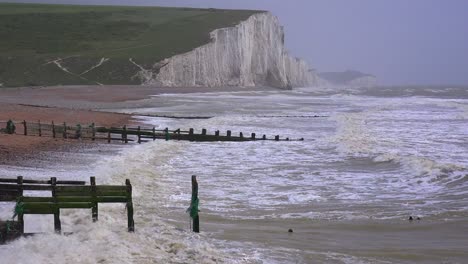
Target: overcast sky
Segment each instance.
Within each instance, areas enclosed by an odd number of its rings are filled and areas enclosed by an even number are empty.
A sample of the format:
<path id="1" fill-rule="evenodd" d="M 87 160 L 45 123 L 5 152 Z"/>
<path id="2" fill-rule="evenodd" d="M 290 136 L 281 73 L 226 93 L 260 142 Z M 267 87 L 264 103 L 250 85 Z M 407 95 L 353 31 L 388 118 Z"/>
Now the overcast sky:
<path id="1" fill-rule="evenodd" d="M 0 0 L 4 2 L 32 2 L 96 4 L 146 5 L 207 7 L 269 10 L 280 18 L 280 22 L 285 26 L 287 48 L 294 55 L 308 61 L 312 68 L 322 71 L 339 71 L 354 69 L 376 75 L 381 83 L 390 85 L 421 84 L 445 84 L 468 85 L 468 0 L 54 0 L 8 1 Z"/>

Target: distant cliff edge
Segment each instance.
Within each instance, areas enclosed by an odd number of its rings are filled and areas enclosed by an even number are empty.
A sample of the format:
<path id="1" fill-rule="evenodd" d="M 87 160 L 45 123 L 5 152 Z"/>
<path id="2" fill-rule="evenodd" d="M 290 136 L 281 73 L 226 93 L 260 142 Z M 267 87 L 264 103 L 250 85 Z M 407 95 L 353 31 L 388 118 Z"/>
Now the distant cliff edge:
<path id="1" fill-rule="evenodd" d="M 211 32 L 211 42 L 186 53 L 173 56 L 157 63 L 150 69 L 142 69 L 138 75 L 144 85 L 172 86 L 176 87 L 195 86 L 206 86 L 210 87 L 235 86 L 249 87 L 256 86 L 268 86 L 280 88 L 287 88 L 313 86 L 318 84 L 319 79 L 315 72 L 309 70 L 307 63 L 300 59 L 290 56 L 284 46 L 284 32 L 277 18 L 270 13 L 266 12 L 253 15 L 246 20 L 233 27 L 217 29 Z"/>
<path id="2" fill-rule="evenodd" d="M 342 72 L 326 72 L 318 73 L 318 76 L 322 79 L 328 82 L 329 84 L 337 86 L 360 87 L 372 87 L 377 86 L 377 78 L 373 75 L 363 73 L 358 71 L 349 70 Z"/>

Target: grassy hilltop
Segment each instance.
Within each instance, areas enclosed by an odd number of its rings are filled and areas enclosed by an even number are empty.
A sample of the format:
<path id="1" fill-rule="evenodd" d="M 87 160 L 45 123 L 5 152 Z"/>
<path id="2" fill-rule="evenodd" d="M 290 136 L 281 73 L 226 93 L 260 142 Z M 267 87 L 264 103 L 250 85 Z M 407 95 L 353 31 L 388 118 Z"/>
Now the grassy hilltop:
<path id="1" fill-rule="evenodd" d="M 214 29 L 232 26 L 247 18 L 258 11 L 152 7 L 94 6 L 23 4 L 0 3 L 0 83 L 3 87 L 48 85 L 107 84 L 137 84 L 141 82 L 135 75 L 139 68 L 128 60 L 131 59 L 139 65 L 149 68 L 155 63 L 171 56 L 189 51 L 210 41 L 209 34 Z M 101 62 L 100 67 L 92 68 Z"/>

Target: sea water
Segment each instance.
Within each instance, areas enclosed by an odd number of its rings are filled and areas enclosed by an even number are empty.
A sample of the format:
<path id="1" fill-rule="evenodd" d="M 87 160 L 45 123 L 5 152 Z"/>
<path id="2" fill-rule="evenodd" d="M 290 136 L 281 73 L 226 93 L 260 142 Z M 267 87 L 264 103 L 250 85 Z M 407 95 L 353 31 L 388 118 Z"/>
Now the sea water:
<path id="1" fill-rule="evenodd" d="M 61 236 L 51 234 L 52 220 L 46 217 L 31 219 L 28 229 L 50 233 L 15 241 L 0 248 L 2 263 L 304 263 L 463 263 L 468 261 L 468 109 L 468 89 L 445 87 L 440 88 L 393 88 L 348 90 L 344 92 L 305 89 L 293 91 L 271 91 L 159 95 L 125 110 L 132 113 L 185 116 L 210 116 L 210 119 L 174 119 L 147 117 L 134 117 L 151 126 L 182 130 L 206 128 L 209 132 L 231 130 L 234 135 L 242 131 L 246 137 L 255 132 L 257 136 L 301 138 L 305 141 L 210 142 L 156 141 L 134 146 L 101 146 L 98 151 L 86 151 L 77 158 L 83 162 L 70 162 L 72 154 L 59 155 L 62 178 L 86 179 L 91 175 L 96 176 L 98 183 L 123 184 L 127 177 L 133 183 L 136 233 L 127 233 L 125 207 L 121 205 L 102 205 L 98 223 L 92 224 L 88 210 L 62 210 L 62 225 L 73 235 Z M 199 185 L 201 234 L 190 233 L 190 220 L 186 210 L 190 202 L 192 175 L 197 175 Z M 48 165 L 38 170 L 30 168 L 2 168 L 2 172 L 34 177 L 47 177 L 55 167 Z M 2 216 L 7 216 L 11 209 L 3 205 Z"/>

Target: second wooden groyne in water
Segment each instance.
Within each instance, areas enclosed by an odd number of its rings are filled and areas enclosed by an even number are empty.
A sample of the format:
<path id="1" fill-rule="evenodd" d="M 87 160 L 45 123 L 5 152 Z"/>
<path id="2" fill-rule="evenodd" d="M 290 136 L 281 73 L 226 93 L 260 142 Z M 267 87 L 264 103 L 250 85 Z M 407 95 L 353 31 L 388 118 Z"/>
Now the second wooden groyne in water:
<path id="1" fill-rule="evenodd" d="M 80 124 L 72 125 L 65 123 L 55 124 L 57 123 L 28 122 L 24 120 L 19 122 L 9 121 L 0 121 L 0 132 L 10 134 L 71 139 L 103 140 L 109 143 L 117 141 L 125 143 L 133 142 L 140 143 L 158 139 L 171 140 L 179 140 L 203 142 L 226 141 L 238 142 L 251 141 L 300 141 L 304 140 L 303 138 L 297 139 L 293 139 L 278 136 L 268 137 L 265 135 L 259 135 L 255 133 L 245 134 L 241 132 L 234 134 L 230 129 L 223 133 L 218 130 L 211 134 L 204 128 L 197 133 L 191 128 L 187 130 L 183 130 L 179 128 L 174 130 L 168 128 L 160 129 L 137 126 L 107 127 L 97 126 L 93 124 L 81 126 Z"/>

